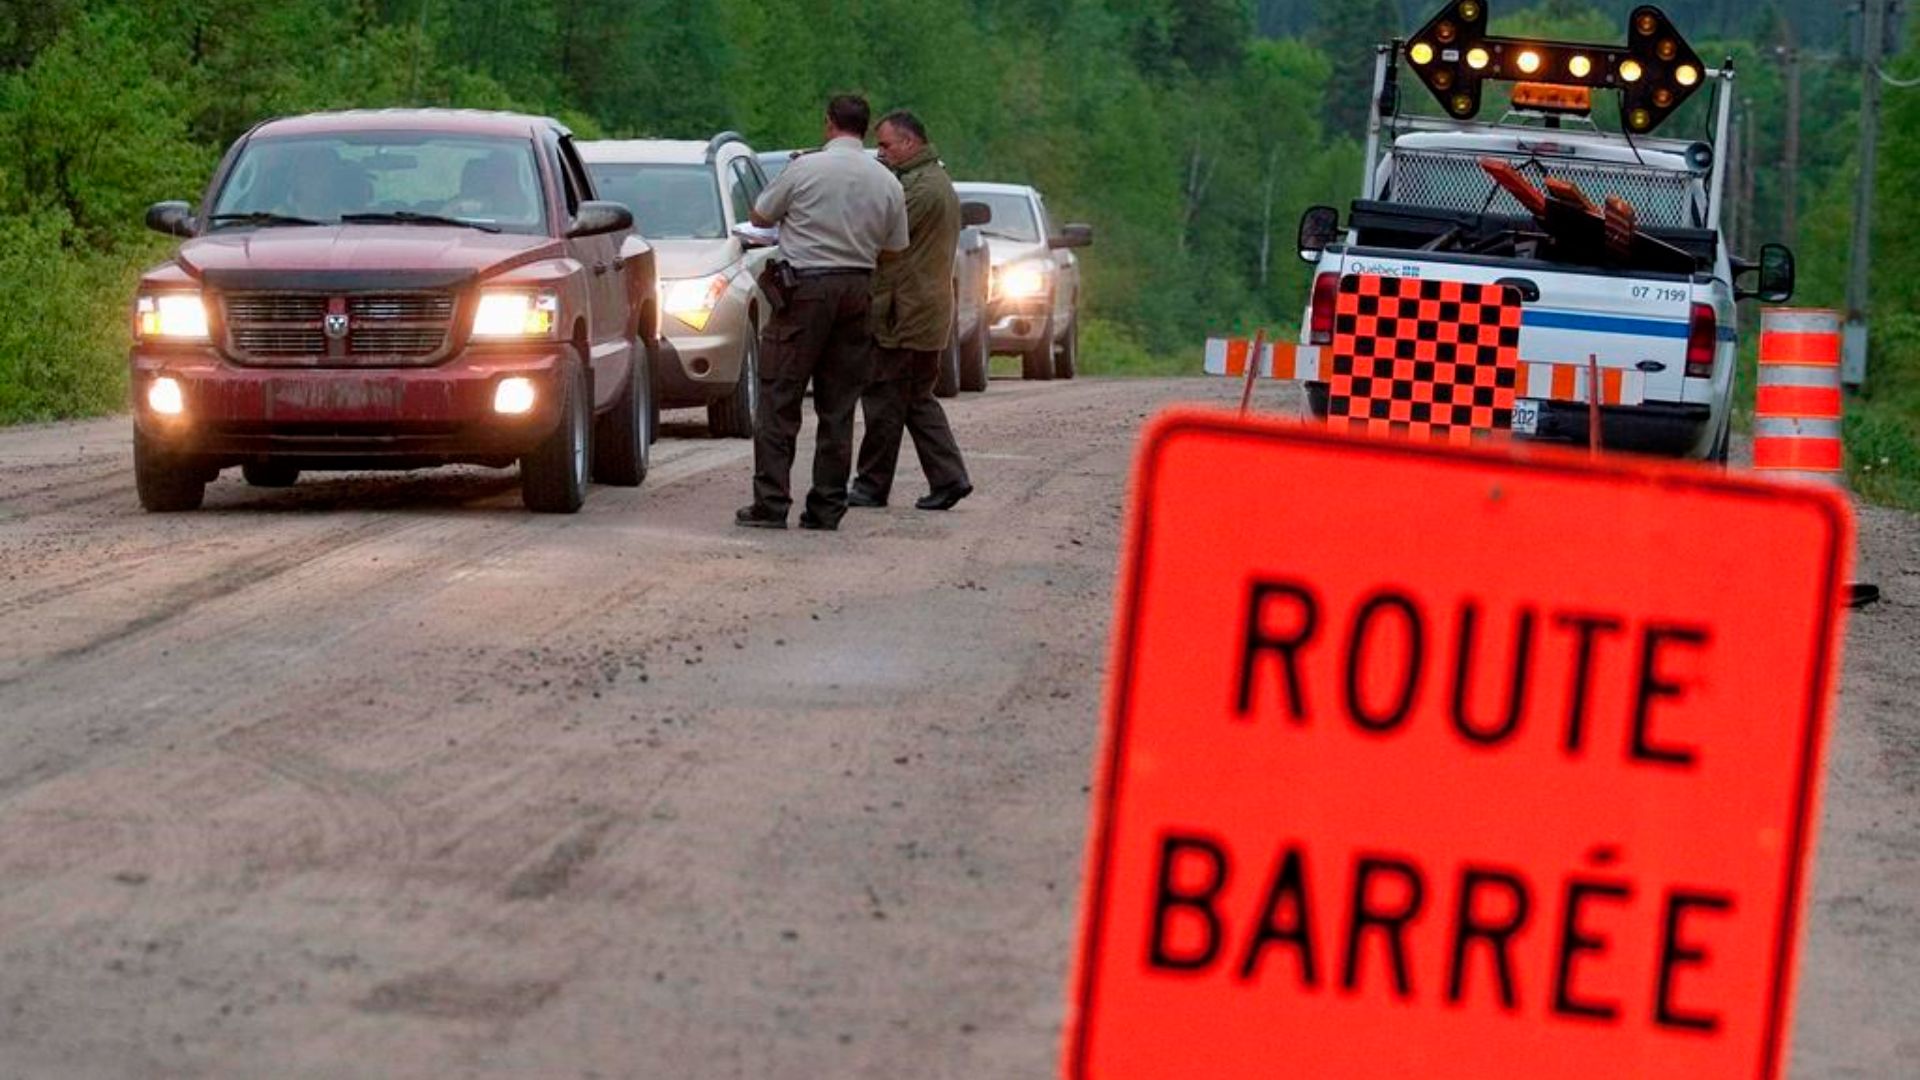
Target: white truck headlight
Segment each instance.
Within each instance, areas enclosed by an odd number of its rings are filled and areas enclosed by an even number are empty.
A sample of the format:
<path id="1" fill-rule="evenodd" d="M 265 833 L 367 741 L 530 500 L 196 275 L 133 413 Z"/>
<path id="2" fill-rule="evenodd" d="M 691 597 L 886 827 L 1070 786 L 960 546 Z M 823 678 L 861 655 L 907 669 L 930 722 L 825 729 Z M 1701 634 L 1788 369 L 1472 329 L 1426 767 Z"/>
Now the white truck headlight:
<path id="1" fill-rule="evenodd" d="M 472 334 L 477 338 L 510 340 L 521 339 L 551 338 L 557 325 L 558 302 L 557 293 L 547 291 L 502 290 L 483 290 L 474 317 Z"/>
<path id="2" fill-rule="evenodd" d="M 187 291 L 171 291 L 140 295 L 136 301 L 136 335 L 140 340 L 203 341 L 209 340 L 209 324 L 205 306 L 200 293 Z"/>
<path id="3" fill-rule="evenodd" d="M 1026 261 L 995 268 L 993 272 L 994 292 L 1000 297 L 1010 299 L 1025 299 L 1041 295 L 1048 288 L 1053 271 L 1053 263 L 1041 261 Z"/>
<path id="4" fill-rule="evenodd" d="M 697 332 L 704 330 L 728 288 L 728 279 L 723 273 L 705 277 L 664 281 L 660 285 L 662 309 Z"/>

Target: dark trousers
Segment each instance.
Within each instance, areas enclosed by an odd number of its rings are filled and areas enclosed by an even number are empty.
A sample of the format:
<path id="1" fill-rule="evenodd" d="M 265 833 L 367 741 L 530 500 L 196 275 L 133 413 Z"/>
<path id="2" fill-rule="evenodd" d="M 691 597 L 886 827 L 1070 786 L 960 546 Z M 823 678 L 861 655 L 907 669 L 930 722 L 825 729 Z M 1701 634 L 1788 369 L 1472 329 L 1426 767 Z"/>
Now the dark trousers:
<path id="1" fill-rule="evenodd" d="M 785 518 L 792 504 L 790 480 L 807 384 L 812 381 L 817 422 L 812 481 L 803 516 L 828 526 L 836 525 L 846 511 L 846 490 L 852 467 L 853 410 L 870 375 L 869 301 L 870 273 L 846 273 L 800 279 L 787 305 L 769 319 L 762 335 L 760 398 L 756 417 L 754 499 L 762 513 Z"/>
<path id="2" fill-rule="evenodd" d="M 934 351 L 875 348 L 875 380 L 867 386 L 861 400 L 867 427 L 858 452 L 858 484 L 868 494 L 885 501 L 892 487 L 904 431 L 910 433 L 921 467 L 933 492 L 969 482 L 964 462 L 943 409 L 934 395 L 940 354 Z"/>

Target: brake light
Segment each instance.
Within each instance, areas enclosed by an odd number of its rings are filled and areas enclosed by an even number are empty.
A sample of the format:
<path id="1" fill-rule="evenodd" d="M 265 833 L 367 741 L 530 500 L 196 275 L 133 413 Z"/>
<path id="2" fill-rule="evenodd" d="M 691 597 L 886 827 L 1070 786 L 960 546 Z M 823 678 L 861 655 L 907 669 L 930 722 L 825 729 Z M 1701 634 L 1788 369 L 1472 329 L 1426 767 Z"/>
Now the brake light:
<path id="1" fill-rule="evenodd" d="M 1332 345 L 1335 327 L 1335 316 L 1338 300 L 1339 274 L 1328 272 L 1316 276 L 1312 292 L 1310 310 L 1310 328 L 1309 345 Z"/>
<path id="2" fill-rule="evenodd" d="M 1717 319 L 1713 308 L 1709 304 L 1695 303 L 1692 307 L 1687 348 L 1685 373 L 1687 377 L 1700 378 L 1712 378 L 1714 373 L 1718 334 L 1717 329 Z"/>

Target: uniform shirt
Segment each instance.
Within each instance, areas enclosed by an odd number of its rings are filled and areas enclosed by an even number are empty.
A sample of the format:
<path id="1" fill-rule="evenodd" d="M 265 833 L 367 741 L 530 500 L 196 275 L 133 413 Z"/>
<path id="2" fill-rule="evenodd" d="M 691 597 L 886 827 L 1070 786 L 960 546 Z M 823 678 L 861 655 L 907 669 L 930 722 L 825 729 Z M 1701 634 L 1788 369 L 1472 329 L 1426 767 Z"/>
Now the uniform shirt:
<path id="1" fill-rule="evenodd" d="M 881 251 L 900 251 L 909 245 L 908 227 L 902 187 L 887 168 L 865 154 L 860 140 L 850 137 L 833 138 L 822 150 L 797 157 L 757 199 L 754 209 L 760 217 L 780 225 L 780 248 L 785 259 L 797 269 L 874 269 Z"/>
<path id="2" fill-rule="evenodd" d="M 954 308 L 953 267 L 961 220 L 960 201 L 934 147 L 927 145 L 919 154 L 895 169 L 904 192 L 910 239 L 905 254 L 881 264 L 874 280 L 871 319 L 875 342 L 882 347 L 918 351 L 936 351 L 947 348 Z"/>

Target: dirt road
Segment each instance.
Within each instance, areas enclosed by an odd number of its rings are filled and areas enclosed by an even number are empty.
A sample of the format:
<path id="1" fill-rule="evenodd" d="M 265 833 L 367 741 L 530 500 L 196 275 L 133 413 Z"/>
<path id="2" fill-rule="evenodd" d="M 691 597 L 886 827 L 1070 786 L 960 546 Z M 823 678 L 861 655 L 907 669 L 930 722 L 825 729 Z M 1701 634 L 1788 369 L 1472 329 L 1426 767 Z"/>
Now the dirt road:
<path id="1" fill-rule="evenodd" d="M 919 478 L 907 464 L 894 510 L 856 512 L 840 534 L 741 532 L 729 520 L 747 494 L 748 445 L 670 427 L 643 490 L 598 489 L 571 519 L 525 515 L 512 475 L 472 471 L 309 479 L 284 492 L 219 481 L 199 515 L 145 516 L 134 505 L 125 420 L 0 431 L 0 1077 L 393 1076 L 748 1078 L 1041 1078 L 1055 1069 L 1125 472 L 1140 419 L 1173 400 L 1229 400 L 1238 387 L 1195 381 L 996 384 L 953 409 L 980 493 L 947 515 L 905 509 Z M 1863 520 L 1865 571 L 1890 597 L 1853 623 L 1794 1050 L 1797 1076 L 1882 1077 L 1920 1072 L 1920 524 L 1920 520 L 1872 511 Z"/>

